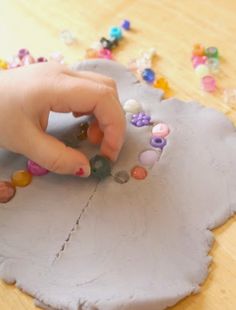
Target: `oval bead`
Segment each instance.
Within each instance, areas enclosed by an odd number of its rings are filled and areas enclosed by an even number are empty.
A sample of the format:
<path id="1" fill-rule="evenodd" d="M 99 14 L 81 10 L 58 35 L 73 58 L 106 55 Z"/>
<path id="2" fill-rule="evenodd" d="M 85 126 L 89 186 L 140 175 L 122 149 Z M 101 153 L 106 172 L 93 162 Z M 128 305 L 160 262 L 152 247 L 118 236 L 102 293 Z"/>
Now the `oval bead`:
<path id="1" fill-rule="evenodd" d="M 32 180 L 32 175 L 27 171 L 23 170 L 19 170 L 19 171 L 14 172 L 11 179 L 12 179 L 13 186 L 14 185 L 18 187 L 24 187 L 30 184 Z"/>
<path id="2" fill-rule="evenodd" d="M 147 173 L 148 174 L 146 169 L 140 166 L 135 166 L 131 171 L 131 175 L 134 179 L 141 180 L 145 179 L 147 177 Z"/>
<path id="3" fill-rule="evenodd" d="M 36 163 L 30 160 L 28 160 L 27 164 L 27 168 L 31 175 L 38 176 L 42 176 L 48 174 L 49 171 L 47 169 L 40 166 Z"/>
<path id="4" fill-rule="evenodd" d="M 0 203 L 6 203 L 11 200 L 14 196 L 16 192 L 15 186 L 10 182 L 6 181 L 0 181 Z"/>
<path id="5" fill-rule="evenodd" d="M 159 159 L 161 154 L 161 150 L 157 151 L 151 149 L 149 150 L 144 151 L 139 154 L 139 160 L 140 164 L 144 165 L 145 166 L 152 167 Z"/>
<path id="6" fill-rule="evenodd" d="M 135 114 L 141 111 L 142 109 L 141 105 L 134 99 L 130 99 L 128 100 L 124 103 L 123 108 L 126 113 L 131 113 Z"/>
<path id="7" fill-rule="evenodd" d="M 209 69 L 207 65 L 205 64 L 200 64 L 195 68 L 195 72 L 198 77 L 201 78 L 208 75 L 209 73 Z"/>
<path id="8" fill-rule="evenodd" d="M 162 123 L 160 123 L 156 125 L 152 128 L 152 135 L 155 136 L 161 137 L 164 138 L 169 134 L 169 128 L 166 124 Z"/>

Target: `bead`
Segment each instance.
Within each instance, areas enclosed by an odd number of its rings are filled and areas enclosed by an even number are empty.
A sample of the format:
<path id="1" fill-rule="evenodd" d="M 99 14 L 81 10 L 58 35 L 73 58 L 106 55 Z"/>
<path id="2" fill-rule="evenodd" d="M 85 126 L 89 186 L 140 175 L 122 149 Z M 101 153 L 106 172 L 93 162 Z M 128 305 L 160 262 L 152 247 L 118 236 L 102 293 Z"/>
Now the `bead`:
<path id="1" fill-rule="evenodd" d="M 100 40 L 100 42 L 102 46 L 102 48 L 111 50 L 113 48 L 118 45 L 118 39 L 114 38 L 112 38 L 109 40 L 104 37 L 103 36 Z"/>
<path id="2" fill-rule="evenodd" d="M 195 56 L 193 57 L 192 58 L 192 64 L 195 69 L 198 65 L 207 63 L 207 57 L 205 56 Z"/>
<path id="3" fill-rule="evenodd" d="M 15 186 L 11 183 L 7 181 L 0 181 L 0 203 L 6 203 L 11 200 L 14 196 L 16 192 Z"/>
<path id="4" fill-rule="evenodd" d="M 30 54 L 29 50 L 28 50 L 24 48 L 23 48 L 19 50 L 17 55 L 21 61 L 25 56 L 26 56 Z"/>
<path id="5" fill-rule="evenodd" d="M 38 57 L 37 60 L 38 63 L 47 62 L 48 61 L 47 58 L 43 57 Z"/>
<path id="6" fill-rule="evenodd" d="M 140 58 L 136 60 L 136 65 L 140 72 L 143 72 L 146 68 L 150 68 L 152 64 L 151 59 L 149 58 Z"/>
<path id="7" fill-rule="evenodd" d="M 164 148 L 166 144 L 166 140 L 164 138 L 156 136 L 154 136 L 150 139 L 150 143 L 153 147 L 162 149 Z"/>
<path id="8" fill-rule="evenodd" d="M 57 51 L 53 52 L 50 54 L 50 60 L 53 60 L 59 63 L 63 64 L 64 62 L 64 57 L 61 52 Z"/>
<path id="9" fill-rule="evenodd" d="M 224 102 L 230 107 L 235 107 L 236 105 L 236 89 L 225 89 L 224 92 Z"/>
<path id="10" fill-rule="evenodd" d="M 192 55 L 195 56 L 203 56 L 205 54 L 205 50 L 203 46 L 200 44 L 195 44 L 193 47 Z"/>
<path id="11" fill-rule="evenodd" d="M 169 134 L 169 128 L 166 124 L 162 123 L 160 123 L 156 125 L 152 128 L 152 135 L 155 136 L 161 137 L 164 138 Z"/>
<path id="12" fill-rule="evenodd" d="M 132 168 L 131 172 L 131 176 L 136 179 L 138 180 L 142 180 L 146 178 L 147 176 L 147 170 L 144 168 L 140 166 L 136 166 Z"/>
<path id="13" fill-rule="evenodd" d="M 140 103 L 139 103 L 134 99 L 131 99 L 127 100 L 124 104 L 123 108 L 126 113 L 135 113 L 133 114 L 140 112 L 142 109 Z"/>
<path id="14" fill-rule="evenodd" d="M 203 90 L 207 91 L 208 92 L 212 92 L 216 90 L 216 82 L 214 78 L 212 76 L 208 75 L 206 77 L 205 75 L 202 79 L 202 84 Z"/>
<path id="15" fill-rule="evenodd" d="M 23 170 L 19 170 L 19 171 L 14 172 L 11 179 L 13 184 L 18 187 L 24 187 L 31 183 L 32 179 L 32 175 L 27 171 Z"/>
<path id="16" fill-rule="evenodd" d="M 111 165 L 109 160 L 105 157 L 99 155 L 95 155 L 91 160 L 90 158 L 91 174 L 91 175 L 99 179 L 103 179 L 106 177 L 111 175 Z"/>
<path id="17" fill-rule="evenodd" d="M 90 48 L 86 50 L 85 54 L 85 58 L 90 59 L 94 58 L 98 58 L 99 56 L 98 51 L 92 48 Z"/>
<path id="18" fill-rule="evenodd" d="M 8 69 L 8 63 L 5 61 L 1 59 L 0 60 L 0 71 L 1 69 L 4 70 Z"/>
<path id="19" fill-rule="evenodd" d="M 219 57 L 219 53 L 217 48 L 215 47 L 208 47 L 205 51 L 206 56 L 209 58 L 217 58 Z"/>
<path id="20" fill-rule="evenodd" d="M 23 66 L 28 65 L 35 63 L 35 59 L 30 55 L 26 55 L 26 56 L 22 58 L 22 64 Z"/>
<path id="21" fill-rule="evenodd" d="M 128 172 L 124 171 L 120 171 L 116 173 L 115 173 L 114 177 L 114 181 L 120 184 L 123 184 L 128 182 L 130 177 L 129 176 Z"/>
<path id="22" fill-rule="evenodd" d="M 77 136 L 78 140 L 81 141 L 86 140 L 87 138 L 87 134 L 89 126 L 89 124 L 87 123 L 81 123 L 79 126 L 79 132 Z"/>
<path id="23" fill-rule="evenodd" d="M 9 69 L 12 69 L 17 68 L 21 66 L 21 61 L 18 56 L 13 56 L 9 62 Z"/>
<path id="24" fill-rule="evenodd" d="M 40 166 L 36 163 L 30 160 L 28 160 L 27 165 L 27 169 L 31 175 L 36 176 L 42 176 L 48 174 L 49 171 L 47 169 Z"/>
<path id="25" fill-rule="evenodd" d="M 217 58 L 208 58 L 207 63 L 208 67 L 210 71 L 210 72 L 214 73 L 218 72 L 219 68 L 219 59 Z"/>
<path id="26" fill-rule="evenodd" d="M 154 87 L 157 88 L 161 89 L 165 92 L 167 92 L 169 90 L 169 86 L 168 82 L 164 77 L 160 77 L 160 78 L 155 80 L 153 84 Z"/>
<path id="27" fill-rule="evenodd" d="M 110 50 L 108 49 L 102 49 L 98 52 L 98 56 L 99 58 L 112 59 L 112 54 Z"/>
<path id="28" fill-rule="evenodd" d="M 151 68 L 147 68 L 143 70 L 142 75 L 143 80 L 144 80 L 149 83 L 153 83 L 155 79 L 155 73 Z"/>
<path id="29" fill-rule="evenodd" d="M 140 112 L 136 114 L 133 114 L 131 120 L 131 124 L 137 127 L 149 126 L 148 125 L 150 124 L 151 118 L 151 117 L 143 112 Z"/>
<path id="30" fill-rule="evenodd" d="M 150 149 L 151 150 L 146 150 L 140 153 L 139 156 L 139 161 L 142 165 L 152 167 L 158 160 L 160 157 L 161 151 L 159 148 L 160 152 L 158 152 L 154 150 Z"/>
<path id="31" fill-rule="evenodd" d="M 120 27 L 111 27 L 109 32 L 109 36 L 112 38 L 114 38 L 118 40 L 120 40 L 122 37 L 122 31 Z"/>
<path id="32" fill-rule="evenodd" d="M 205 64 L 200 64 L 195 68 L 195 72 L 198 77 L 201 78 L 205 76 L 209 75 L 209 69 L 207 65 Z"/>
<path id="33" fill-rule="evenodd" d="M 121 27 L 125 30 L 130 30 L 130 21 L 125 19 L 125 20 L 122 21 Z"/>
<path id="34" fill-rule="evenodd" d="M 97 51 L 103 48 L 103 46 L 100 41 L 95 41 L 97 42 L 92 43 L 90 47 L 91 48 Z"/>
<path id="35" fill-rule="evenodd" d="M 77 41 L 75 35 L 70 31 L 68 30 L 64 30 L 60 32 L 60 38 L 66 45 L 70 45 L 76 42 Z"/>

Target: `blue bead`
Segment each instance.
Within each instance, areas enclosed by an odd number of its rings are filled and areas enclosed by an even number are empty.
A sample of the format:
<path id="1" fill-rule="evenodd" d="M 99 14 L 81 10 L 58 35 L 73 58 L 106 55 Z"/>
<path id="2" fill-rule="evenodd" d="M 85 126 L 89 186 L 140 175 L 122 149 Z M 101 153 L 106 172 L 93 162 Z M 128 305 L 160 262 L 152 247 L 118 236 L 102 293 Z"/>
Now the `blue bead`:
<path id="1" fill-rule="evenodd" d="M 122 31 L 120 27 L 112 27 L 109 32 L 109 36 L 112 38 L 114 38 L 118 40 L 122 38 Z"/>
<path id="2" fill-rule="evenodd" d="M 142 73 L 142 77 L 145 81 L 149 83 L 153 83 L 155 79 L 155 73 L 152 69 L 148 68 L 147 68 L 145 69 L 144 69 Z"/>
<path id="3" fill-rule="evenodd" d="M 123 29 L 128 30 L 130 30 L 130 21 L 128 20 L 123 20 L 122 25 L 121 25 Z"/>

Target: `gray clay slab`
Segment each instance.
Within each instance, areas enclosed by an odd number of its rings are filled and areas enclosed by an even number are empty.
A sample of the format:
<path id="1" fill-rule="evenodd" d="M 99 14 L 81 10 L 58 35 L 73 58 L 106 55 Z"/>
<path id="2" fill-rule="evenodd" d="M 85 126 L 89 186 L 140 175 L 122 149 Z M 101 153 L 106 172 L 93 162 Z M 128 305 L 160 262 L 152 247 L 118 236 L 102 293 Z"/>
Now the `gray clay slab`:
<path id="1" fill-rule="evenodd" d="M 199 286 L 206 278 L 211 259 L 208 254 L 213 238 L 210 230 L 226 221 L 236 210 L 236 137 L 235 128 L 223 114 L 195 103 L 185 103 L 175 99 L 161 101 L 162 92 L 140 83 L 122 66 L 112 61 L 99 60 L 86 62 L 76 65 L 76 69 L 91 70 L 114 77 L 118 84 L 119 95 L 122 103 L 127 99 L 136 98 L 142 106 L 144 111 L 150 114 L 154 123 L 165 122 L 170 128 L 170 133 L 159 161 L 148 172 L 148 177 L 142 181 L 131 179 L 125 184 L 116 183 L 111 176 L 100 182 L 91 178 L 84 180 L 75 177 L 50 174 L 43 177 L 34 178 L 33 183 L 27 188 L 18 190 L 14 199 L 8 204 L 0 204 L 0 277 L 9 282 L 15 282 L 18 287 L 32 295 L 40 304 L 48 309 L 79 310 L 161 310 L 174 304 L 186 296 L 199 290 Z M 128 171 L 138 163 L 139 152 L 150 148 L 151 127 L 138 128 L 128 124 L 125 144 L 118 161 L 113 167 L 112 174 L 122 170 Z M 63 140 L 68 139 L 76 130 L 78 120 L 69 115 L 52 114 L 50 121 L 49 131 Z M 26 158 L 0 150 L 0 166 L 1 178 L 8 178 L 14 170 L 25 167 Z M 86 142 L 78 147 L 90 156 L 98 151 L 93 147 L 89 147 Z"/>

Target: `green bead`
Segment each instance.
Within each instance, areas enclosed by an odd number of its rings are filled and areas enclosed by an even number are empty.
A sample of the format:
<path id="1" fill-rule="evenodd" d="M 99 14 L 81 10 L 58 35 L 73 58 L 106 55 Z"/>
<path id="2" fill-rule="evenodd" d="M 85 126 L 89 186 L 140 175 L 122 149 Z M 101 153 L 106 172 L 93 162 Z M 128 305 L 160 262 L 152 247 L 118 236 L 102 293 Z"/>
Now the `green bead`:
<path id="1" fill-rule="evenodd" d="M 102 179 L 106 178 L 106 177 L 111 175 L 111 166 L 110 161 L 106 158 L 102 156 L 98 155 L 95 155 L 94 157 L 90 159 L 91 173 L 91 175 L 97 178 Z"/>
<path id="2" fill-rule="evenodd" d="M 219 53 L 217 48 L 215 47 L 208 47 L 205 51 L 206 56 L 209 58 L 217 58 L 219 57 Z"/>

